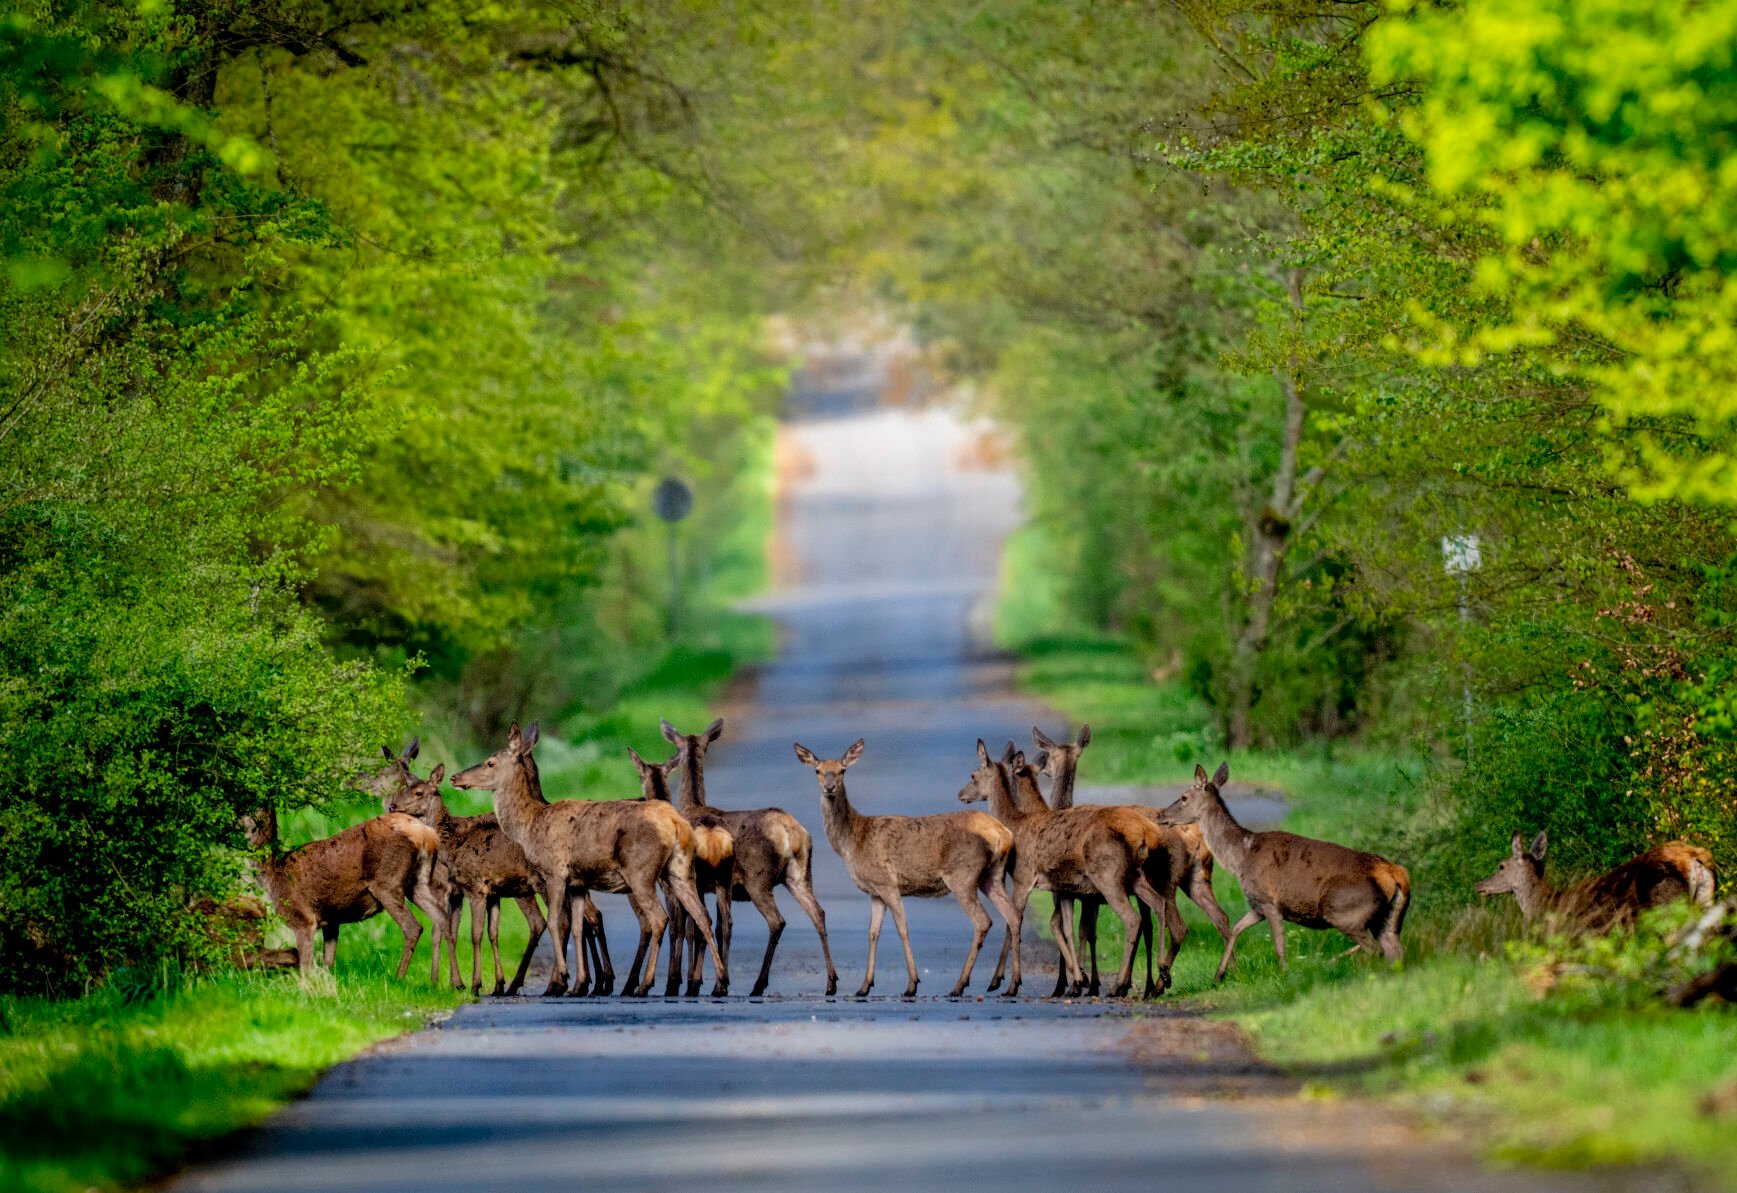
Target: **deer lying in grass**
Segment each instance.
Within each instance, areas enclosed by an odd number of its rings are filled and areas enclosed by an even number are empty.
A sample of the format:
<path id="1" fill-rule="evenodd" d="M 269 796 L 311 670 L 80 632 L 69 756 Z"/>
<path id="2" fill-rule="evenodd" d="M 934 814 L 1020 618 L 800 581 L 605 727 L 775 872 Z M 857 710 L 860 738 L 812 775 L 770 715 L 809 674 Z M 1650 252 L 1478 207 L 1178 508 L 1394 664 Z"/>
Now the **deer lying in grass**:
<path id="1" fill-rule="evenodd" d="M 890 910 L 902 944 L 909 976 L 904 997 L 915 996 L 919 982 L 903 906 L 903 897 L 939 897 L 950 892 L 973 922 L 973 940 L 951 997 L 963 993 L 991 922 L 978 897 L 985 894 L 1002 915 L 1010 935 L 1018 932 L 1018 915 L 1002 885 L 1014 838 L 1012 832 L 993 818 L 974 811 L 918 816 L 863 816 L 851 806 L 845 788 L 844 772 L 861 758 L 866 742 L 860 738 L 837 760 L 822 760 L 798 742 L 793 748 L 800 763 L 814 769 L 821 790 L 824 821 L 829 842 L 844 862 L 854 883 L 872 898 L 867 969 L 856 996 L 865 997 L 873 987 L 876 949 L 885 911 Z"/>
<path id="2" fill-rule="evenodd" d="M 582 915 L 589 890 L 625 891 L 641 926 L 640 941 L 624 995 L 647 995 L 655 979 L 659 943 L 669 918 L 656 895 L 663 885 L 698 922 L 717 976 L 714 995 L 727 993 L 728 975 L 694 885 L 693 862 L 696 842 L 692 828 L 672 807 L 658 802 L 563 800 L 550 804 L 543 797 L 532 751 L 540 735 L 535 723 L 523 735 L 515 721 L 504 748 L 452 778 L 454 788 L 491 790 L 501 826 L 521 848 L 542 882 L 555 942 L 563 942 L 576 915 Z M 560 946 L 546 995 L 559 994 L 567 987 L 566 949 Z M 586 983 L 584 947 L 576 949 L 577 989 Z"/>
<path id="3" fill-rule="evenodd" d="M 695 843 L 694 882 L 703 902 L 708 893 L 713 896 L 716 907 L 714 934 L 721 954 L 728 962 L 735 864 L 733 838 L 722 827 L 694 822 Z M 697 997 L 701 984 L 701 935 L 678 902 L 670 907 L 670 968 L 665 990 L 666 998 L 677 995 L 680 984 L 684 940 L 689 952 L 687 997 Z M 680 753 L 660 764 L 648 763 L 630 747 L 628 752 L 641 779 L 642 799 L 671 803 L 668 777 L 680 762 Z"/>
<path id="4" fill-rule="evenodd" d="M 409 816 L 388 813 L 283 854 L 279 854 L 276 810 L 268 805 L 242 821 L 247 841 L 254 851 L 252 866 L 278 913 L 295 936 L 301 970 L 313 969 L 315 931 L 323 934 L 326 966 L 333 968 L 340 925 L 362 921 L 384 910 L 398 924 L 404 939 L 397 977 L 404 978 L 423 928 L 407 905 L 414 902 L 430 919 L 436 937 L 430 981 L 439 984 L 439 944 L 447 924 L 445 892 L 433 870 L 439 846 L 437 834 Z"/>
<path id="5" fill-rule="evenodd" d="M 1263 918 L 1269 924 L 1281 973 L 1286 969 L 1283 922 L 1288 921 L 1310 928 L 1334 928 L 1351 938 L 1357 947 L 1380 952 L 1395 964 L 1404 958 L 1399 937 L 1410 898 L 1410 878 L 1405 868 L 1373 854 L 1281 831 L 1253 832 L 1236 823 L 1220 796 L 1220 787 L 1229 779 L 1228 764 L 1222 764 L 1211 778 L 1197 765 L 1194 784 L 1158 815 L 1160 825 L 1198 824 L 1214 857 L 1237 877 L 1250 908 L 1231 929 L 1214 981 L 1222 981 L 1234 957 L 1237 936 Z"/>
<path id="6" fill-rule="evenodd" d="M 471 916 L 472 965 L 471 992 L 481 995 L 482 939 L 486 927 L 494 965 L 494 996 L 515 995 L 520 989 L 547 922 L 537 903 L 535 879 L 523 851 L 508 837 L 493 814 L 452 817 L 438 791 L 446 769 L 441 764 L 423 781 L 406 771 L 407 784 L 386 799 L 386 810 L 410 815 L 437 832 L 449 884 L 449 935 L 456 940 L 460 908 L 468 902 Z M 529 925 L 529 938 L 511 982 L 506 981 L 499 948 L 500 907 L 503 897 L 515 900 Z"/>
<path id="7" fill-rule="evenodd" d="M 1657 846 L 1601 875 L 1588 877 L 1563 890 L 1555 887 L 1544 875 L 1547 833 L 1539 832 L 1528 850 L 1523 847 L 1523 836 L 1516 831 L 1511 838 L 1511 852 L 1492 875 L 1475 885 L 1479 895 L 1513 894 L 1527 922 L 1542 918 L 1561 929 L 1582 933 L 1601 933 L 1632 920 L 1639 912 L 1685 898 L 1702 907 L 1711 907 L 1716 883 L 1709 851 L 1677 840 Z"/>
<path id="8" fill-rule="evenodd" d="M 692 824 L 722 828 L 730 834 L 734 845 L 734 883 L 731 897 L 735 902 L 751 901 L 766 921 L 769 940 L 750 997 L 762 995 L 767 988 L 772 963 L 785 923 L 774 896 L 778 885 L 786 886 L 810 919 L 820 939 L 827 976 L 826 994 L 835 995 L 839 978 L 831 956 L 824 912 L 812 890 L 812 835 L 791 815 L 780 809 L 733 810 L 713 809 L 707 804 L 704 780 L 704 760 L 707 748 L 721 736 L 724 721 L 717 719 L 702 734 L 682 734 L 666 720 L 659 723 L 663 736 L 678 748 L 677 761 L 684 780 L 678 808 Z M 722 929 L 722 951 L 728 953 L 731 926 L 727 918 Z"/>
<path id="9" fill-rule="evenodd" d="M 1014 832 L 1014 849 L 1011 899 L 1015 916 L 1011 929 L 1012 965 L 1006 997 L 1016 995 L 1022 982 L 1019 929 L 1032 890 L 1040 887 L 1060 895 L 1097 894 L 1122 920 L 1125 931 L 1123 957 L 1112 996 L 1125 996 L 1131 984 L 1133 952 L 1140 922 L 1133 898 L 1163 916 L 1163 897 L 1146 875 L 1147 860 L 1161 845 L 1158 826 L 1135 810 L 1111 806 L 1089 806 L 1058 810 L 1048 808 L 1039 792 L 1034 771 L 1010 748 L 1007 762 L 991 759 L 981 738 L 977 743 L 979 764 L 958 797 L 963 802 L 987 801 L 992 814 Z M 1068 933 L 1062 927 L 1059 906 L 1052 906 L 1051 926 L 1062 952 L 1071 991 L 1083 988 L 1084 976 Z M 1160 971 L 1167 982 L 1170 960 L 1168 953 L 1160 960 Z"/>
<path id="10" fill-rule="evenodd" d="M 1224 940 L 1229 938 L 1229 920 L 1212 891 L 1214 861 L 1196 825 L 1160 826 L 1168 861 L 1163 870 L 1199 906 Z M 1034 725 L 1033 742 L 1038 751 L 1035 761 L 1036 769 L 1049 777 L 1051 784 L 1048 806 L 1057 809 L 1073 808 L 1075 780 L 1079 758 L 1091 740 L 1089 724 L 1083 724 L 1074 742 L 1055 742 Z M 1079 900 L 1080 915 L 1077 950 L 1090 973 L 1085 993 L 1095 996 L 1101 991 L 1096 946 L 1101 900 L 1089 895 Z M 1173 958 L 1180 948 L 1187 931 L 1174 897 L 1154 875 L 1154 885 L 1165 898 Z M 1153 989 L 1153 924 L 1151 916 L 1142 906 L 1140 940 L 1146 947 L 1147 990 Z M 1058 965 L 1057 981 L 1051 997 L 1061 997 L 1066 987 L 1066 967 Z M 1061 899 L 1064 930 L 1072 932 L 1071 899 Z M 1156 821 L 1157 810 L 1127 804 Z M 991 990 L 999 983 L 1000 964 Z"/>

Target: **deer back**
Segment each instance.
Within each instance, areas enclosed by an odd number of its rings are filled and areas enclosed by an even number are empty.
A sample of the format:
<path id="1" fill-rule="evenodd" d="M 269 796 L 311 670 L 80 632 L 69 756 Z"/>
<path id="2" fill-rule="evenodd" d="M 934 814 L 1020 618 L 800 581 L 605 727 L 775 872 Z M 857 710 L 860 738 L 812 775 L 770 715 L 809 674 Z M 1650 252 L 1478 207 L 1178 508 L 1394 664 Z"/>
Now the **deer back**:
<path id="1" fill-rule="evenodd" d="M 1652 848 L 1603 874 L 1573 884 L 1557 899 L 1556 914 L 1582 930 L 1601 931 L 1632 919 L 1642 911 L 1687 898 L 1702 906 L 1711 905 L 1714 879 L 1711 855 L 1704 849 L 1677 841 Z"/>
<path id="2" fill-rule="evenodd" d="M 1368 891 L 1371 906 L 1388 902 L 1400 890 L 1409 891 L 1409 877 L 1404 868 L 1379 856 L 1339 844 L 1280 831 L 1253 833 L 1238 878 L 1251 904 L 1272 904 L 1288 919 L 1308 927 L 1333 927 L 1339 917 L 1333 907 L 1342 907 L 1349 892 Z"/>

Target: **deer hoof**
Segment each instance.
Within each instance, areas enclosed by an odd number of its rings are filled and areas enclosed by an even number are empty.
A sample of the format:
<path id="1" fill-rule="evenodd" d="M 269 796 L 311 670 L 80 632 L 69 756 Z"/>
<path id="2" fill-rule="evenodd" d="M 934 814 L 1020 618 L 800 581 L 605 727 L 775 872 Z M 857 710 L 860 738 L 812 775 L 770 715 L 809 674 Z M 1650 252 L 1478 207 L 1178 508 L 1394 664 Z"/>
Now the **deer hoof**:
<path id="1" fill-rule="evenodd" d="M 667 983 L 664 992 L 664 998 L 677 998 L 681 993 L 681 985 L 679 981 L 672 981 Z M 693 992 L 690 988 L 689 996 L 692 996 Z"/>
<path id="2" fill-rule="evenodd" d="M 750 991 L 749 996 L 751 998 L 763 996 L 768 984 L 767 982 L 757 982 Z M 829 993 L 835 992 L 836 987 L 836 981 L 829 982 Z"/>
<path id="3" fill-rule="evenodd" d="M 910 983 L 907 987 L 903 994 L 902 998 L 910 999 L 915 997 L 917 992 L 917 983 Z"/>
<path id="4" fill-rule="evenodd" d="M 838 983 L 836 975 L 831 975 L 828 980 L 825 991 L 826 996 L 835 996 L 837 991 Z"/>
<path id="5" fill-rule="evenodd" d="M 569 996 L 575 998 L 580 998 L 587 997 L 590 993 L 590 983 L 588 979 L 587 981 L 576 983 L 568 992 Z"/>
<path id="6" fill-rule="evenodd" d="M 1002 979 L 999 977 L 993 977 L 986 988 L 986 992 L 992 993 L 999 989 L 1002 984 Z"/>
<path id="7" fill-rule="evenodd" d="M 727 996 L 728 992 L 728 988 L 727 983 L 718 982 L 713 986 L 710 997 L 715 998 L 722 998 Z"/>
<path id="8" fill-rule="evenodd" d="M 613 993 L 614 987 L 614 979 L 613 975 L 607 975 L 599 979 L 594 993 L 598 997 L 606 997 Z"/>
<path id="9" fill-rule="evenodd" d="M 696 998 L 699 996 L 702 983 L 698 980 L 688 982 L 685 992 L 685 997 L 690 998 Z"/>
<path id="10" fill-rule="evenodd" d="M 551 997 L 558 996 L 565 993 L 566 988 L 564 983 L 552 980 L 542 993 L 542 997 Z"/>
<path id="11" fill-rule="evenodd" d="M 872 986 L 869 984 L 865 984 L 856 991 L 855 997 L 860 999 L 868 996 Z"/>

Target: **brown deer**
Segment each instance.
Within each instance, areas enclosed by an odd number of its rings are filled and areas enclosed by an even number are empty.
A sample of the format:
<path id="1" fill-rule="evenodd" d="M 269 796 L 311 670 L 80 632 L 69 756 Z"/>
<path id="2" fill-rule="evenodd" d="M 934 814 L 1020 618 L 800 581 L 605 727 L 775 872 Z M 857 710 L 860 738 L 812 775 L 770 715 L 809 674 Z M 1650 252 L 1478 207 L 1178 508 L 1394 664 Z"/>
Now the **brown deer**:
<path id="1" fill-rule="evenodd" d="M 799 762 L 814 769 L 821 791 L 824 823 L 829 843 L 843 860 L 854 883 L 871 898 L 867 971 L 856 996 L 865 997 L 873 987 L 876 949 L 885 913 L 890 910 L 902 944 L 909 978 L 904 997 L 914 997 L 920 980 L 910 944 L 903 902 L 904 897 L 938 897 L 951 893 L 973 923 L 973 940 L 951 996 L 958 997 L 966 987 L 981 946 L 992 924 L 978 897 L 985 894 L 1003 917 L 1008 933 L 1018 935 L 1018 912 L 1005 893 L 1003 882 L 1014 840 L 1012 832 L 993 818 L 974 811 L 918 816 L 863 816 L 850 805 L 845 787 L 845 771 L 861 758 L 866 742 L 860 738 L 838 760 L 821 760 L 799 742 L 793 746 Z"/>
<path id="2" fill-rule="evenodd" d="M 669 918 L 656 896 L 660 884 L 697 919 L 717 976 L 714 995 L 727 993 L 728 975 L 693 882 L 695 839 L 691 826 L 672 807 L 654 802 L 563 800 L 551 804 L 544 799 L 532 752 L 541 734 L 535 722 L 523 735 L 514 721 L 504 748 L 452 778 L 454 788 L 491 790 L 501 826 L 522 849 L 542 883 L 555 942 L 564 942 L 576 915 L 582 916 L 589 890 L 626 891 L 640 925 L 640 940 L 624 995 L 645 996 L 655 980 L 658 946 Z M 567 987 L 566 949 L 560 946 L 546 995 L 559 994 Z M 576 948 L 577 988 L 586 982 L 584 947 Z"/>
<path id="3" fill-rule="evenodd" d="M 1124 923 L 1124 955 L 1111 996 L 1125 996 L 1131 984 L 1133 951 L 1140 924 L 1134 898 L 1163 917 L 1163 895 L 1149 880 L 1145 867 L 1153 852 L 1161 853 L 1158 826 L 1131 808 L 1092 805 L 1055 811 L 1043 801 L 1033 769 L 1010 747 L 1005 761 L 991 759 L 981 738 L 977 743 L 979 764 L 958 796 L 962 802 L 987 802 L 992 814 L 1011 829 L 1015 837 L 1011 899 L 1016 917 L 1007 997 L 1016 995 L 1023 980 L 1017 930 L 1032 890 L 1041 887 L 1061 895 L 1097 894 Z M 1059 902 L 1052 907 L 1051 928 L 1062 951 L 1071 990 L 1081 990 L 1085 980 L 1068 932 L 1062 928 Z M 1167 952 L 1160 960 L 1160 972 L 1167 984 L 1171 959 Z"/>
<path id="4" fill-rule="evenodd" d="M 493 996 L 511 996 L 521 989 L 530 963 L 547 923 L 537 903 L 535 879 L 523 851 L 508 837 L 493 814 L 459 817 L 450 814 L 438 790 L 446 769 L 441 765 L 424 781 L 414 780 L 386 800 L 387 810 L 412 816 L 437 832 L 450 884 L 450 934 L 456 938 L 460 905 L 468 903 L 471 917 L 472 965 L 471 991 L 481 995 L 482 939 L 486 927 L 494 965 Z M 499 948 L 500 906 L 504 897 L 515 900 L 529 925 L 529 938 L 510 985 L 506 980 Z"/>
<path id="5" fill-rule="evenodd" d="M 407 905 L 413 902 L 429 917 L 436 937 L 430 981 L 439 984 L 439 943 L 447 922 L 444 892 L 433 872 L 440 841 L 434 832 L 412 818 L 397 813 L 380 816 L 279 855 L 276 810 L 268 804 L 242 820 L 247 841 L 254 851 L 251 865 L 279 915 L 294 934 L 301 970 L 311 970 L 314 963 L 313 933 L 323 934 L 326 966 L 333 968 L 340 925 L 362 921 L 384 910 L 399 926 L 404 940 L 397 977 L 404 978 L 423 928 Z"/>
<path id="6" fill-rule="evenodd" d="M 785 923 L 775 899 L 776 886 L 785 885 L 813 923 L 819 937 L 827 974 L 826 995 L 835 995 L 839 978 L 831 956 L 824 911 L 812 890 L 812 836 L 793 816 L 778 808 L 747 810 L 713 809 L 707 804 L 704 780 L 704 760 L 707 748 L 721 736 L 724 721 L 717 719 L 702 734 L 682 734 L 667 720 L 659 722 L 663 736 L 678 748 L 677 759 L 683 778 L 679 809 L 692 824 L 723 828 L 734 842 L 734 902 L 751 901 L 766 921 L 769 940 L 750 997 L 762 995 L 767 988 L 772 963 Z M 723 951 L 728 951 L 731 926 L 725 921 Z"/>
<path id="7" fill-rule="evenodd" d="M 1197 764 L 1194 784 L 1158 815 L 1161 825 L 1198 824 L 1214 857 L 1237 877 L 1250 908 L 1231 929 L 1214 981 L 1222 981 L 1234 958 L 1236 938 L 1261 919 L 1268 921 L 1281 973 L 1286 967 L 1283 924 L 1286 920 L 1306 927 L 1338 929 L 1359 947 L 1398 963 L 1404 958 L 1399 936 L 1410 900 L 1410 878 L 1405 868 L 1371 853 L 1282 831 L 1253 832 L 1238 824 L 1223 802 L 1219 790 L 1229 777 L 1228 765 L 1222 763 L 1213 777 Z"/>
<path id="8" fill-rule="evenodd" d="M 1212 889 L 1214 861 L 1197 826 L 1192 825 L 1160 826 L 1168 855 L 1167 873 L 1174 876 L 1177 888 L 1187 893 L 1214 926 L 1222 939 L 1229 940 L 1229 922 Z M 1034 725 L 1032 734 L 1038 753 L 1034 762 L 1038 771 L 1048 776 L 1051 782 L 1049 806 L 1060 810 L 1074 806 L 1074 789 L 1079 757 L 1091 742 L 1090 724 L 1083 724 L 1073 743 L 1053 741 Z M 1100 900 L 1088 895 L 1080 900 L 1079 942 L 1077 950 L 1091 970 L 1086 992 L 1094 997 L 1101 990 L 1096 947 Z M 1172 957 L 1179 950 L 1187 931 L 1172 894 L 1166 898 L 1166 915 L 1170 923 Z M 1147 988 L 1152 989 L 1152 918 L 1141 908 L 1141 942 L 1146 946 Z M 1066 976 L 1064 967 L 1058 966 L 1057 982 L 1051 997 L 1060 997 L 1064 991 Z M 1071 931 L 1070 899 L 1063 899 L 1063 926 Z M 1157 810 L 1130 805 L 1156 820 Z M 1163 893 L 1164 887 L 1155 880 L 1154 885 Z"/>
<path id="9" fill-rule="evenodd" d="M 720 953 L 728 962 L 730 942 L 732 892 L 734 885 L 734 841 L 724 828 L 692 821 L 696 842 L 694 866 L 695 883 L 703 901 L 707 894 L 713 895 L 717 910 L 714 931 Z M 679 990 L 684 940 L 689 951 L 687 997 L 697 997 L 701 984 L 701 936 L 678 902 L 670 907 L 670 968 L 665 990 L 666 997 L 674 997 Z M 628 752 L 641 779 L 642 799 L 671 803 L 668 777 L 680 763 L 680 753 L 659 764 L 648 763 L 630 747 Z"/>
<path id="10" fill-rule="evenodd" d="M 1560 928 L 1581 933 L 1601 933 L 1632 920 L 1639 912 L 1685 898 L 1704 908 L 1712 905 L 1716 882 L 1709 851 L 1678 840 L 1654 847 L 1603 874 L 1585 878 L 1565 889 L 1556 888 L 1544 875 L 1547 833 L 1539 832 L 1528 849 L 1524 848 L 1522 834 L 1513 833 L 1510 853 L 1492 874 L 1474 887 L 1479 895 L 1513 894 L 1527 922 L 1541 918 Z"/>

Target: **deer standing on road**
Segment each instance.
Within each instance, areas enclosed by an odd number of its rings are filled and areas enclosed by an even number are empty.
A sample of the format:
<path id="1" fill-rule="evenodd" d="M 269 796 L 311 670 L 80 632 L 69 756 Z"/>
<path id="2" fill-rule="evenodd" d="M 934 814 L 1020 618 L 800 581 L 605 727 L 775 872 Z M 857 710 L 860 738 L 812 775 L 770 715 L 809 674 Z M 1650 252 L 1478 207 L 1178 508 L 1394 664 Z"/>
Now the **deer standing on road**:
<path id="1" fill-rule="evenodd" d="M 1229 922 L 1212 889 L 1214 862 L 1197 826 L 1190 825 L 1160 826 L 1168 858 L 1166 871 L 1214 925 L 1222 939 L 1229 938 Z M 1074 789 L 1079 757 L 1090 743 L 1090 725 L 1085 724 L 1073 743 L 1053 741 L 1034 725 L 1033 740 L 1038 752 L 1035 761 L 1036 769 L 1051 779 L 1049 806 L 1058 810 L 1074 806 Z M 1079 900 L 1080 911 L 1078 952 L 1090 971 L 1086 992 L 1095 996 L 1101 991 L 1096 947 L 1100 900 L 1088 895 Z M 1165 898 L 1172 957 L 1179 950 L 1187 930 L 1172 893 Z M 1146 945 L 1147 989 L 1153 988 L 1153 919 L 1142 905 L 1140 940 Z M 1051 997 L 1061 997 L 1066 984 L 1065 966 L 1058 965 L 1057 981 Z M 1070 899 L 1062 899 L 1063 927 L 1071 932 Z M 1156 821 L 1157 810 L 1125 804 Z M 1164 888 L 1154 877 L 1154 885 L 1164 894 Z"/>
<path id="2" fill-rule="evenodd" d="M 713 932 L 720 952 L 727 964 L 730 949 L 731 905 L 735 868 L 733 839 L 724 828 L 700 823 L 693 824 L 696 841 L 694 868 L 695 884 L 703 902 L 708 893 L 714 896 L 717 917 Z M 689 963 L 686 995 L 691 998 L 698 995 L 701 984 L 701 938 L 697 928 L 677 902 L 670 906 L 670 946 L 669 973 L 665 990 L 666 997 L 674 997 L 679 991 L 684 940 L 688 949 Z M 630 747 L 628 752 L 641 779 L 642 799 L 671 803 L 667 778 L 680 762 L 680 753 L 660 764 L 648 763 Z"/>
<path id="3" fill-rule="evenodd" d="M 669 918 L 656 895 L 661 884 L 698 920 L 717 975 L 716 996 L 727 992 L 727 968 L 718 951 L 695 886 L 692 872 L 695 840 L 692 828 L 673 808 L 656 802 L 564 800 L 551 804 L 544 799 L 532 753 L 540 734 L 535 723 L 523 735 L 515 721 L 504 748 L 452 778 L 454 788 L 491 790 L 501 827 L 519 845 L 542 882 L 555 941 L 564 941 L 590 890 L 625 890 L 641 927 L 640 943 L 624 994 L 643 997 L 655 981 L 658 945 Z M 565 946 L 558 948 L 555 969 L 544 995 L 561 994 L 568 982 Z M 576 948 L 577 988 L 586 982 L 584 948 Z M 637 974 L 642 956 L 645 972 Z"/>
<path id="4" fill-rule="evenodd" d="M 844 772 L 861 758 L 866 742 L 860 738 L 837 760 L 821 760 L 799 742 L 793 746 L 799 762 L 814 769 L 821 789 L 824 822 L 829 843 L 844 861 L 854 883 L 872 899 L 867 970 L 856 996 L 867 996 L 874 982 L 876 949 L 885 913 L 890 910 L 902 944 L 908 973 L 905 997 L 915 996 L 919 981 L 903 906 L 903 897 L 939 897 L 951 892 L 973 924 L 973 938 L 964 966 L 949 996 L 958 997 L 966 987 L 982 944 L 992 924 L 978 897 L 985 894 L 1002 915 L 1010 935 L 1018 932 L 1018 914 L 1002 886 L 1014 836 L 992 817 L 973 811 L 917 816 L 861 816 L 848 801 Z"/>
<path id="5" fill-rule="evenodd" d="M 439 944 L 447 923 L 445 893 L 433 874 L 440 841 L 434 832 L 409 816 L 385 814 L 280 855 L 276 811 L 268 804 L 242 820 L 246 839 L 253 850 L 252 867 L 280 916 L 294 934 L 300 966 L 305 973 L 314 967 L 314 932 L 322 933 L 326 966 L 333 968 L 340 925 L 359 922 L 384 910 L 400 927 L 404 940 L 397 977 L 404 978 L 423 928 L 407 905 L 413 902 L 430 918 L 435 937 L 430 981 L 439 984 Z"/>
<path id="6" fill-rule="evenodd" d="M 768 944 L 750 997 L 763 994 L 768 984 L 771 965 L 785 924 L 775 898 L 776 886 L 785 885 L 811 920 L 820 939 L 827 975 L 826 994 L 835 995 L 839 978 L 830 953 L 825 914 L 812 888 L 812 837 L 792 815 L 776 807 L 751 810 L 716 810 L 707 804 L 704 779 L 704 761 L 707 748 L 721 736 L 723 725 L 721 717 L 700 734 L 681 734 L 668 720 L 660 721 L 661 732 L 678 750 L 677 759 L 683 782 L 678 808 L 692 824 L 722 828 L 730 834 L 734 848 L 733 901 L 751 901 L 768 924 Z M 731 925 L 725 919 L 723 949 L 727 952 Z"/>
<path id="7" fill-rule="evenodd" d="M 1493 874 L 1476 885 L 1476 892 L 1484 896 L 1513 893 L 1526 921 L 1542 918 L 1574 932 L 1599 933 L 1629 921 L 1641 911 L 1685 898 L 1704 908 L 1712 905 L 1716 882 L 1709 851 L 1677 840 L 1652 848 L 1605 873 L 1583 879 L 1565 889 L 1557 889 L 1544 875 L 1547 833 L 1539 832 L 1528 850 L 1523 847 L 1522 833 L 1513 833 L 1510 853 Z"/>
<path id="8" fill-rule="evenodd" d="M 1236 823 L 1219 794 L 1230 773 L 1226 763 L 1211 777 L 1197 764 L 1194 784 L 1158 815 L 1161 825 L 1198 824 L 1213 856 L 1237 877 L 1250 908 L 1231 929 L 1214 981 L 1222 981 L 1234 957 L 1237 936 L 1264 918 L 1269 924 L 1281 973 L 1286 967 L 1283 924 L 1287 920 L 1309 928 L 1334 928 L 1351 938 L 1357 947 L 1380 952 L 1393 963 L 1404 959 L 1399 937 L 1410 898 L 1410 878 L 1405 868 L 1371 853 L 1282 831 L 1253 832 Z"/>
<path id="9" fill-rule="evenodd" d="M 1122 920 L 1125 932 L 1122 962 L 1112 996 L 1125 996 L 1131 984 L 1134 945 L 1140 928 L 1134 898 L 1163 917 L 1163 896 L 1146 875 L 1146 863 L 1161 844 L 1158 827 L 1134 809 L 1092 805 L 1057 811 L 1047 806 L 1038 789 L 1034 771 L 1010 748 L 1004 761 L 991 759 L 981 738 L 977 743 L 979 764 L 958 797 L 963 802 L 987 801 L 992 814 L 1011 829 L 1015 838 L 1011 898 L 1016 918 L 1011 933 L 1012 961 L 1007 996 L 1016 995 L 1022 982 L 1019 927 L 1032 890 L 1040 887 L 1060 895 L 1098 894 Z M 1062 928 L 1059 905 L 1052 905 L 1051 928 L 1062 950 L 1071 990 L 1081 990 L 1085 979 L 1068 932 Z M 1167 981 L 1170 959 L 1166 951 L 1159 969 Z"/>
<path id="10" fill-rule="evenodd" d="M 493 814 L 459 817 L 451 815 L 438 791 L 446 769 L 441 765 L 424 781 L 405 771 L 408 783 L 386 798 L 387 811 L 409 814 L 438 833 L 451 891 L 449 898 L 450 937 L 456 939 L 461 905 L 468 903 L 471 915 L 472 967 L 471 991 L 481 995 L 482 939 L 486 927 L 494 965 L 494 996 L 513 995 L 522 987 L 528 968 L 547 923 L 536 901 L 536 881 L 522 849 L 508 837 Z M 500 906 L 504 897 L 515 900 L 529 925 L 529 938 L 510 984 L 506 982 L 499 947 Z"/>

